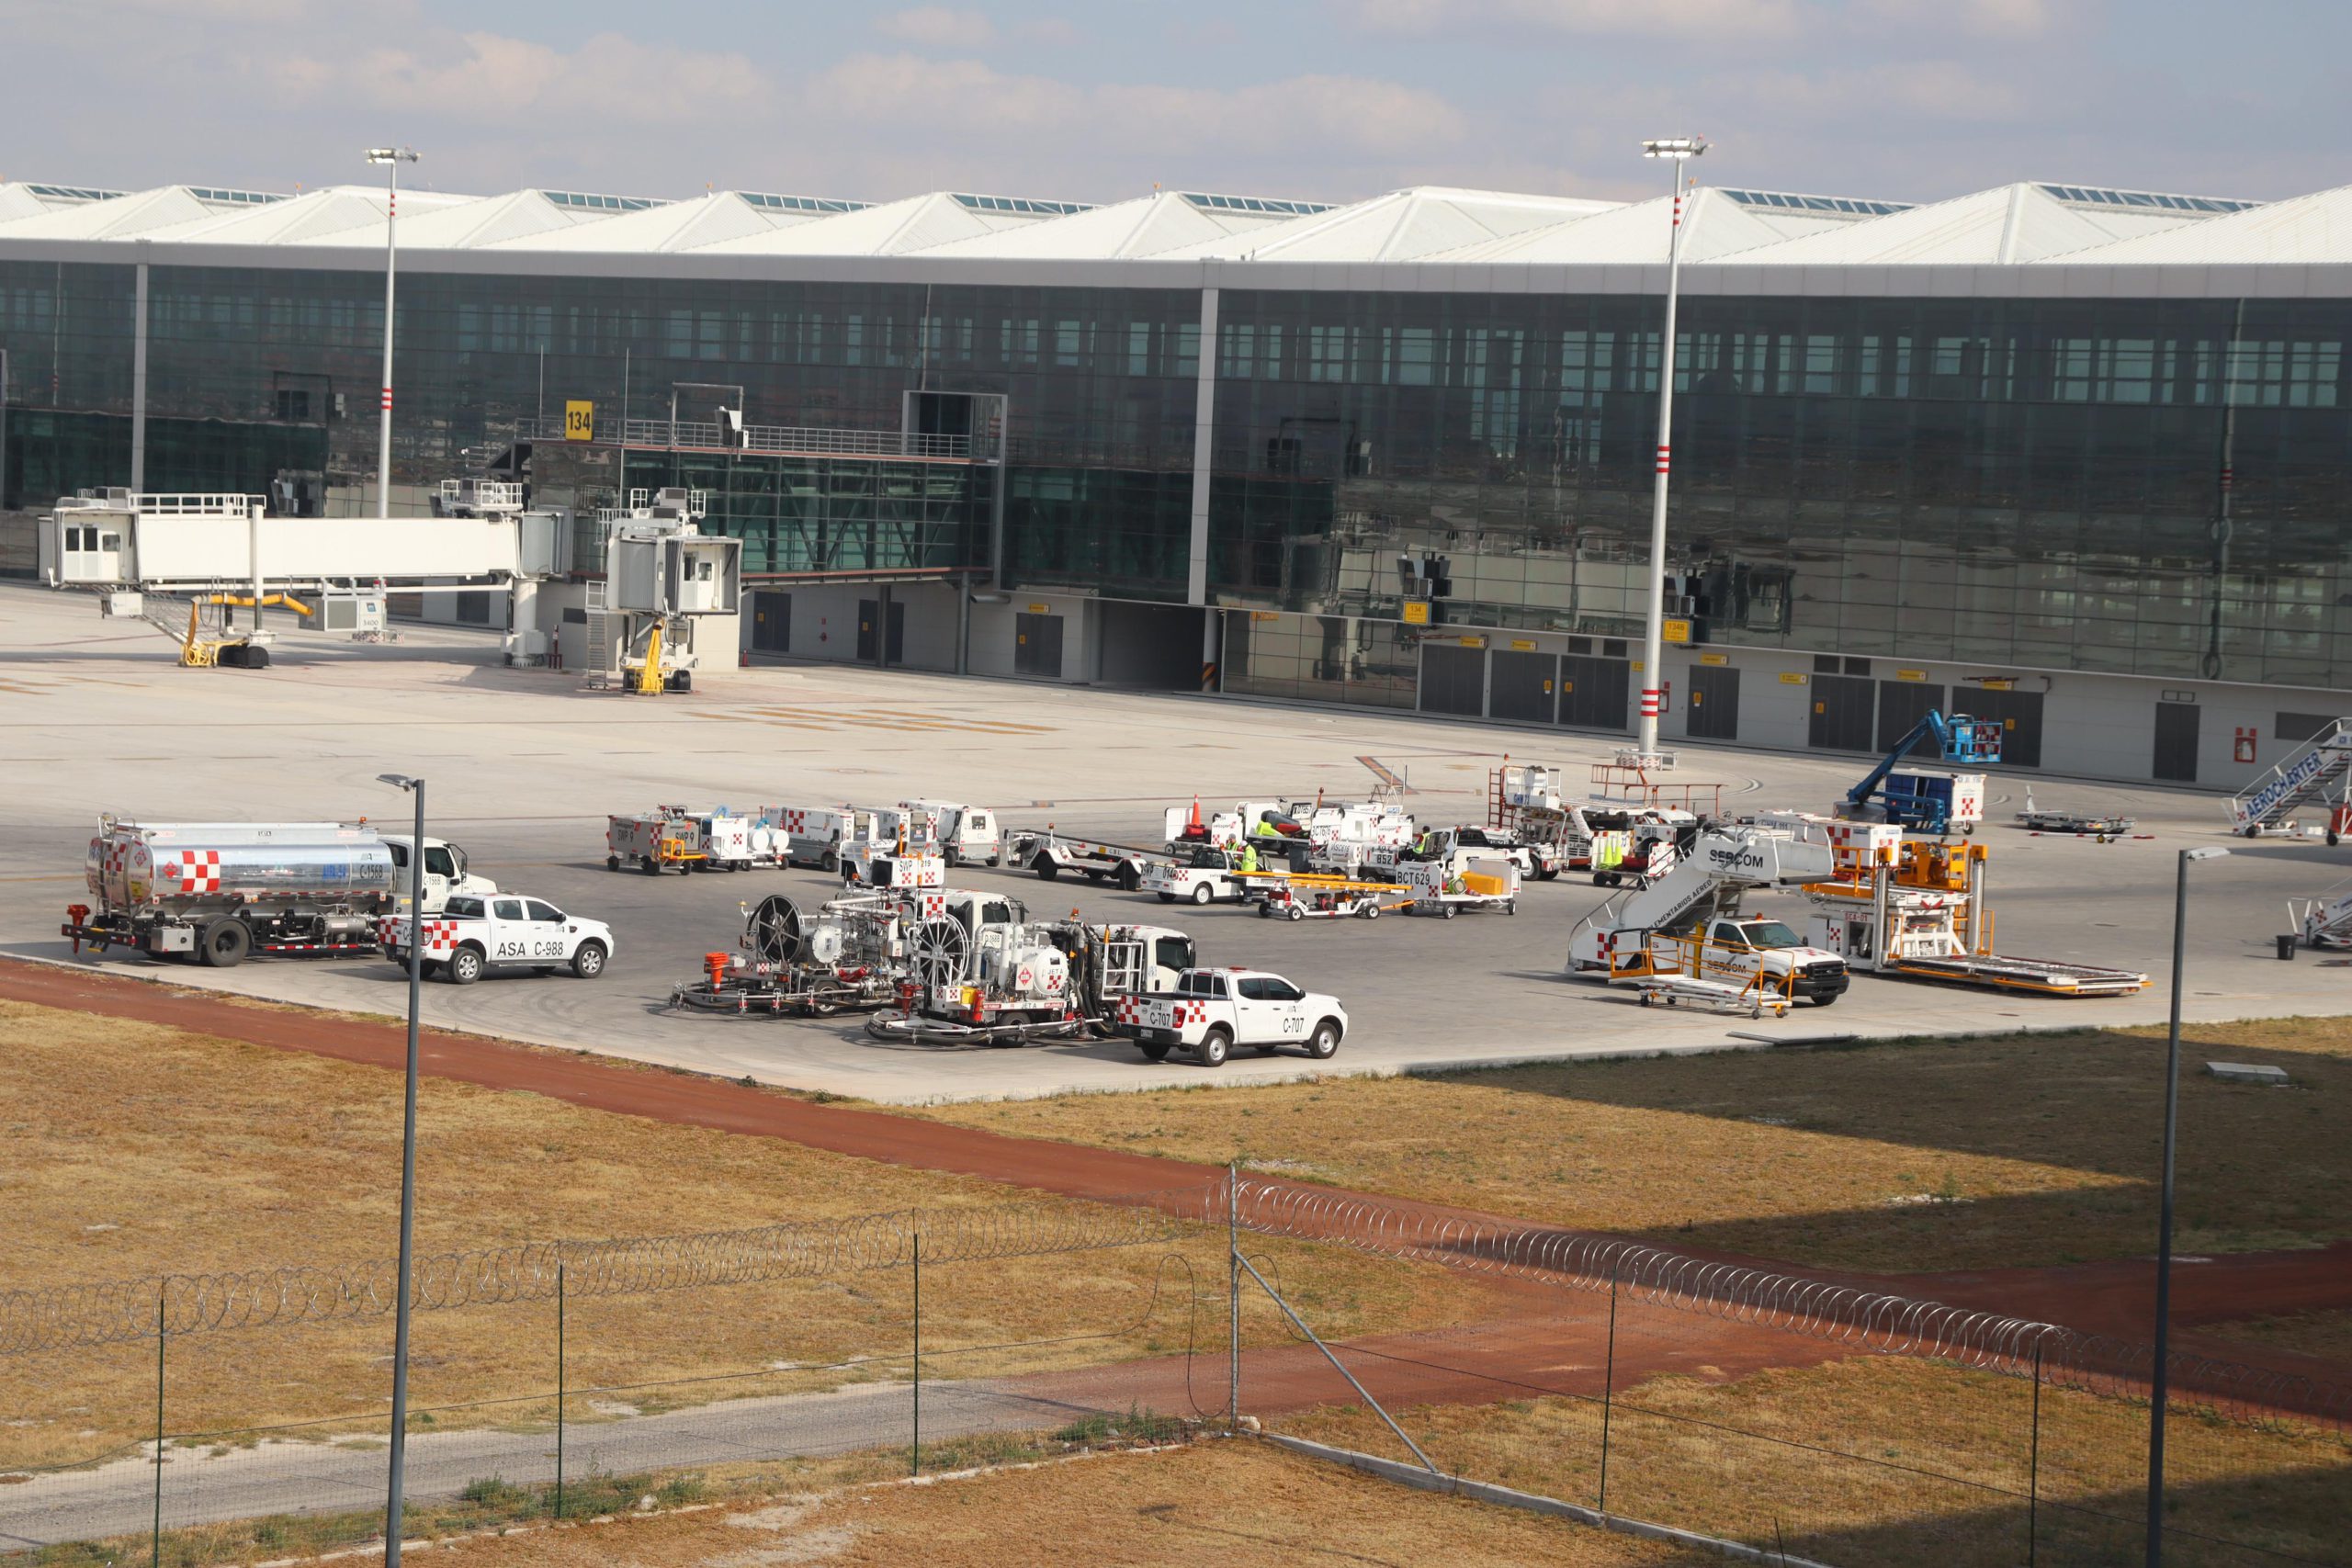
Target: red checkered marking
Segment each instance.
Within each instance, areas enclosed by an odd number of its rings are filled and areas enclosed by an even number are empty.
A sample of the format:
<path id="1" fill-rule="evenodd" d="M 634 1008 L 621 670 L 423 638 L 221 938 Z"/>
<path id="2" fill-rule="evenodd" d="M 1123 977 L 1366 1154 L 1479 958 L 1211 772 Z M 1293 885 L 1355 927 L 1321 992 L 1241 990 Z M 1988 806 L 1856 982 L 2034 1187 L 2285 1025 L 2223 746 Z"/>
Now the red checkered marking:
<path id="1" fill-rule="evenodd" d="M 457 943 L 457 922 L 453 919 L 429 919 L 423 922 L 424 952 L 427 957 L 442 956 L 454 950 Z M 408 923 L 405 917 L 384 917 L 378 924 L 380 943 L 388 947 L 398 946 Z"/>
<path id="2" fill-rule="evenodd" d="M 220 886 L 220 852 L 216 850 L 184 850 L 177 852 L 176 858 L 158 867 L 158 881 L 177 883 L 176 892 L 186 895 L 219 892 Z"/>

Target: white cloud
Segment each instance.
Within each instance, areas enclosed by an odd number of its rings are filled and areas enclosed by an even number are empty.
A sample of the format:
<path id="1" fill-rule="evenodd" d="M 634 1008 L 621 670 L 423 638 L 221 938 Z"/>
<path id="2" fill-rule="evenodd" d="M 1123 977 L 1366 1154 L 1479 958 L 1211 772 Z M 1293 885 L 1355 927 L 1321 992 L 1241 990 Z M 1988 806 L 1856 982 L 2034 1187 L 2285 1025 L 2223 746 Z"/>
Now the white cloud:
<path id="1" fill-rule="evenodd" d="M 1858 9 L 1863 17 L 1899 25 L 1927 28 L 1946 38 L 1954 34 L 2004 40 L 2036 39 L 2049 35 L 2089 7 L 2083 0 L 1861 0 Z"/>
<path id="2" fill-rule="evenodd" d="M 326 55 L 263 55 L 251 67 L 295 102 L 329 102 L 388 111 L 413 123 L 437 118 L 476 123 L 545 121 L 550 114 L 590 114 L 601 120 L 639 125 L 709 123 L 711 117 L 757 106 L 769 95 L 765 78 L 741 56 L 688 51 L 606 33 L 593 35 L 571 51 L 487 31 L 435 39 L 417 49 L 382 48 Z"/>
<path id="3" fill-rule="evenodd" d="M 1807 12 L 1796 0 L 1676 0 L 1663 4 L 1645 4 L 1634 0 L 1333 0 L 1366 28 L 1408 33 L 1464 32 L 1507 25 L 1573 35 L 1668 36 L 1689 39 L 1735 41 L 1764 37 L 1791 37 L 1802 30 Z M 2004 4 L 2029 4 L 2032 0 L 1995 0 Z"/>
<path id="4" fill-rule="evenodd" d="M 1436 94 L 1386 81 L 1312 74 L 1230 88 L 1069 83 L 1042 76 L 1008 74 L 978 61 L 935 62 L 907 54 L 854 56 L 819 74 L 807 90 L 816 122 L 971 133 L 1006 160 L 1069 151 L 1072 138 L 1090 153 L 1123 155 L 1137 170 L 1148 161 L 1222 149 L 1282 150 L 1306 145 L 1340 154 L 1387 156 L 1454 143 L 1465 133 L 1464 116 Z"/>
<path id="5" fill-rule="evenodd" d="M 873 26 L 887 37 L 920 47 L 946 51 L 974 51 L 985 48 L 995 39 L 996 29 L 985 13 L 926 5 L 877 17 Z"/>

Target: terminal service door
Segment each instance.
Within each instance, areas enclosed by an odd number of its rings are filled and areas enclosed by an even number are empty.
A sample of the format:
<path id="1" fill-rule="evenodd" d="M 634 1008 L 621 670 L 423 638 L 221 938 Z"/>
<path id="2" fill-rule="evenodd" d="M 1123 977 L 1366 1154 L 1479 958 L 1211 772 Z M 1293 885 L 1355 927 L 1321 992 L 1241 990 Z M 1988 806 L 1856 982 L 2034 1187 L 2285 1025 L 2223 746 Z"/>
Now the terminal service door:
<path id="1" fill-rule="evenodd" d="M 2002 764 L 2013 766 L 2040 767 L 2042 739 L 2044 694 L 2041 692 L 1961 687 L 1953 693 L 1953 709 L 1978 718 L 1998 721 L 2003 725 Z"/>
<path id="2" fill-rule="evenodd" d="M 1421 711 L 1478 717 L 1484 713 L 1486 651 L 1484 648 L 1464 648 L 1455 644 L 1430 641 L 1422 643 L 1419 705 Z"/>
<path id="3" fill-rule="evenodd" d="M 1811 681 L 1808 744 L 1811 748 L 1861 752 L 1871 751 L 1877 682 L 1866 677 L 1816 673 Z"/>
<path id="4" fill-rule="evenodd" d="M 1024 612 L 1016 616 L 1016 645 L 1014 652 L 1014 673 L 1058 679 L 1063 671 L 1063 615 Z"/>
<path id="5" fill-rule="evenodd" d="M 1894 748 L 1930 710 L 1951 714 L 1957 710 L 1946 705 L 1946 688 L 1940 683 L 1895 680 L 1878 682 L 1878 742 L 1871 749 L 1882 753 Z"/>
<path id="6" fill-rule="evenodd" d="M 1552 654 L 1498 649 L 1492 655 L 1490 716 L 1498 719 L 1549 724 L 1554 721 L 1556 704 L 1558 660 Z"/>
<path id="7" fill-rule="evenodd" d="M 1561 725 L 1623 732 L 1629 728 L 1631 672 L 1630 660 L 1572 653 L 1563 657 L 1558 721 Z"/>
<path id="8" fill-rule="evenodd" d="M 752 647 L 756 652 L 788 653 L 790 638 L 791 602 L 789 593 L 763 590 L 752 595 L 753 621 L 752 636 Z"/>
<path id="9" fill-rule="evenodd" d="M 2193 784 L 2198 777 L 2198 750 L 2199 736 L 2199 708 L 2193 703 L 2160 702 L 2155 705 L 2153 773 L 2155 779 Z"/>
<path id="10" fill-rule="evenodd" d="M 1699 665 L 1690 669 L 1690 692 L 1686 719 L 1686 733 L 1692 739 L 1736 739 L 1738 731 L 1739 671 L 1733 667 Z"/>

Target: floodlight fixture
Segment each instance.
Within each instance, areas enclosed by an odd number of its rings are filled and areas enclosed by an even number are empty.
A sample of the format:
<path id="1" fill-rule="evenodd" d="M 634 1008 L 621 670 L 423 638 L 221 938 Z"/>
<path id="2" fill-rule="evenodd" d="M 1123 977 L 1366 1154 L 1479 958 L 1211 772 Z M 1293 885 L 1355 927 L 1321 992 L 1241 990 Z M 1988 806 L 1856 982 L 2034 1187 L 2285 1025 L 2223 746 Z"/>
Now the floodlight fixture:
<path id="1" fill-rule="evenodd" d="M 1679 162 L 1703 155 L 1709 145 L 1703 135 L 1645 140 L 1642 143 L 1644 156 L 1651 158 L 1668 158 Z"/>

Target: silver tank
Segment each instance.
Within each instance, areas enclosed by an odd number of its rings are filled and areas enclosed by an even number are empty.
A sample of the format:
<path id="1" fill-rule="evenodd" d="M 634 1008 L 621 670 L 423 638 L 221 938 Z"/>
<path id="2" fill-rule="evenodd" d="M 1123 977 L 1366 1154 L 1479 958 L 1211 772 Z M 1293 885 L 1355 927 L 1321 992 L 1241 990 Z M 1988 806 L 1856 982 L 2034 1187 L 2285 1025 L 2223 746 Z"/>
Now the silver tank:
<path id="1" fill-rule="evenodd" d="M 371 829 L 334 824 L 142 824 L 110 822 L 90 842 L 85 877 L 100 908 L 118 911 L 198 909 L 215 907 L 281 909 L 296 906 L 346 908 L 364 912 L 389 910 L 393 902 L 394 874 L 390 852 Z"/>

